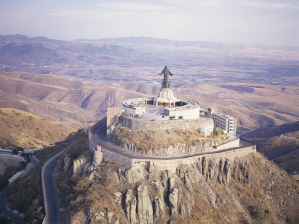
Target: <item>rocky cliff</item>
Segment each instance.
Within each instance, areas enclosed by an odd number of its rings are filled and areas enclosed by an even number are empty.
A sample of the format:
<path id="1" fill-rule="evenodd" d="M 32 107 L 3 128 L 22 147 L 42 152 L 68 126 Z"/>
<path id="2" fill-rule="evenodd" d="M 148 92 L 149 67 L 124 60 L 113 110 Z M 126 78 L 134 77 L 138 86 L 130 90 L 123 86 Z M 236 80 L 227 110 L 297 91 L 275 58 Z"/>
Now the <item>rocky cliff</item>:
<path id="1" fill-rule="evenodd" d="M 91 163 L 88 169 L 84 168 L 74 176 L 73 169 L 74 163 L 65 170 L 65 159 L 61 159 L 58 166 L 58 186 L 60 193 L 61 211 L 65 223 L 172 223 L 299 223 L 299 217 L 299 197 L 298 184 L 290 179 L 284 171 L 257 153 L 253 153 L 248 156 L 232 160 L 225 158 L 217 160 L 203 157 L 194 166 L 184 165 L 177 168 L 175 172 L 161 171 L 153 162 L 137 168 L 123 167 L 113 163 L 103 162 L 95 166 Z M 66 190 L 66 184 L 71 187 Z"/>

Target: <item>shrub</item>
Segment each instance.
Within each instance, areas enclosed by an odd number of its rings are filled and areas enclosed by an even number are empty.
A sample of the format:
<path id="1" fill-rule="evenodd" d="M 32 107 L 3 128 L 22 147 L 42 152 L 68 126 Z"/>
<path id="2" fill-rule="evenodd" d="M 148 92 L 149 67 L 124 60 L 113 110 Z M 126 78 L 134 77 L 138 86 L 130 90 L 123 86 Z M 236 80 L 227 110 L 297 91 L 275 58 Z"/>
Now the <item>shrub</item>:
<path id="1" fill-rule="evenodd" d="M 262 207 L 258 207 L 253 205 L 249 205 L 249 209 L 248 207 L 249 212 L 251 215 L 252 216 L 255 218 L 263 218 L 265 213 L 265 209 Z M 268 213 L 265 214 L 268 214 L 269 212 L 267 209 Z"/>
<path id="2" fill-rule="evenodd" d="M 84 192 L 89 188 L 91 184 L 91 180 L 87 177 L 81 177 L 74 188 L 74 189 L 76 192 L 80 192 L 80 193 Z"/>
<path id="3" fill-rule="evenodd" d="M 106 178 L 103 183 L 103 186 L 106 187 L 110 187 L 113 182 L 113 180 L 109 178 Z"/>
<path id="4" fill-rule="evenodd" d="M 73 160 L 77 159 L 78 157 L 77 153 L 75 151 L 71 151 L 70 154 L 70 158 Z"/>
<path id="5" fill-rule="evenodd" d="M 6 218 L 8 217 L 2 216 L 0 218 L 0 223 L 3 224 L 10 224 L 11 223 L 10 219 Z"/>
<path id="6" fill-rule="evenodd" d="M 18 150 L 17 149 L 13 149 L 12 153 L 13 155 L 17 155 L 18 154 Z"/>
<path id="7" fill-rule="evenodd" d="M 26 158 L 26 162 L 28 165 L 31 161 L 31 158 L 29 157 Z"/>

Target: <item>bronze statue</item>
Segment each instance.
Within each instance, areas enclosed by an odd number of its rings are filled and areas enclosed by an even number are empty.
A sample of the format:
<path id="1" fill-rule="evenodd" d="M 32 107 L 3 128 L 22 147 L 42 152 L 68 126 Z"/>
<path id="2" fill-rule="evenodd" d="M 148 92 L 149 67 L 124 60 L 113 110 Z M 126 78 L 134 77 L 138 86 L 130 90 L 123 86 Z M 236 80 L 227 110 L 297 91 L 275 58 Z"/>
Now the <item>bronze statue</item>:
<path id="1" fill-rule="evenodd" d="M 169 82 L 168 79 L 169 75 L 173 76 L 173 75 L 167 67 L 166 65 L 165 67 L 162 71 L 162 72 L 157 75 L 161 75 L 164 74 L 164 78 L 162 84 L 162 88 L 169 88 L 170 84 L 170 80 Z"/>

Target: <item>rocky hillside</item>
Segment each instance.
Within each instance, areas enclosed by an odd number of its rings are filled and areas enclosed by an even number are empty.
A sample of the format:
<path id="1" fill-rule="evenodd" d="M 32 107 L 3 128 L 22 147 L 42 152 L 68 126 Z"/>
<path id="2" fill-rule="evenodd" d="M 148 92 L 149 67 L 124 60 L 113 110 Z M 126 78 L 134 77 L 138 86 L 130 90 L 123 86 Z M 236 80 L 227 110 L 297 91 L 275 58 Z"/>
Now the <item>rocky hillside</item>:
<path id="1" fill-rule="evenodd" d="M 211 135 L 207 137 L 203 136 L 200 130 L 171 130 L 139 131 L 135 131 L 121 125 L 117 125 L 114 129 L 109 138 L 116 144 L 124 148 L 140 153 L 148 155 L 163 156 L 171 156 L 191 154 L 202 152 L 206 151 L 210 149 L 215 145 L 219 145 L 228 142 L 230 139 L 230 137 L 219 130 L 216 135 Z"/>
<path id="2" fill-rule="evenodd" d="M 22 147 L 26 149 L 33 148 L 39 148 L 47 146 L 63 140 L 67 138 L 69 134 L 75 131 L 76 129 L 68 126 L 64 126 L 50 122 L 42 118 L 31 113 L 15 109 L 7 108 L 0 108 L 0 147 L 6 149 L 12 149 L 18 147 Z"/>
<path id="3" fill-rule="evenodd" d="M 63 154 L 58 164 L 58 172 L 57 176 L 61 210 L 64 223 L 172 223 L 295 223 L 299 223 L 299 196 L 298 183 L 292 181 L 285 172 L 258 153 L 252 153 L 247 156 L 233 160 L 227 159 L 209 160 L 204 157 L 193 166 L 183 165 L 179 167 L 174 171 L 162 171 L 151 162 L 148 166 L 133 169 L 129 167 L 122 167 L 110 162 L 101 162 L 92 163 L 91 154 L 83 141 Z"/>

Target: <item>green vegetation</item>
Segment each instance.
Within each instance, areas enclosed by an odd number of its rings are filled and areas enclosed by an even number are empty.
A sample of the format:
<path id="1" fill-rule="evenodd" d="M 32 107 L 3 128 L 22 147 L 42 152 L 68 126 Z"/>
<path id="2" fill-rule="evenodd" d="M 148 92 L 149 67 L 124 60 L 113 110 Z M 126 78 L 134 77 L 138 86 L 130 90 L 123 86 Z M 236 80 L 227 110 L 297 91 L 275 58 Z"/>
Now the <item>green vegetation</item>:
<path id="1" fill-rule="evenodd" d="M 0 215 L 0 224 L 12 224 L 12 221 L 8 218 L 6 216 L 2 216 Z M 0 213 L 1 214 L 3 212 Z"/>
<path id="2" fill-rule="evenodd" d="M 263 207 L 259 207 L 254 205 L 249 205 L 248 208 L 249 212 L 251 215 L 252 216 L 255 218 L 260 218 L 264 216 L 265 211 Z"/>

